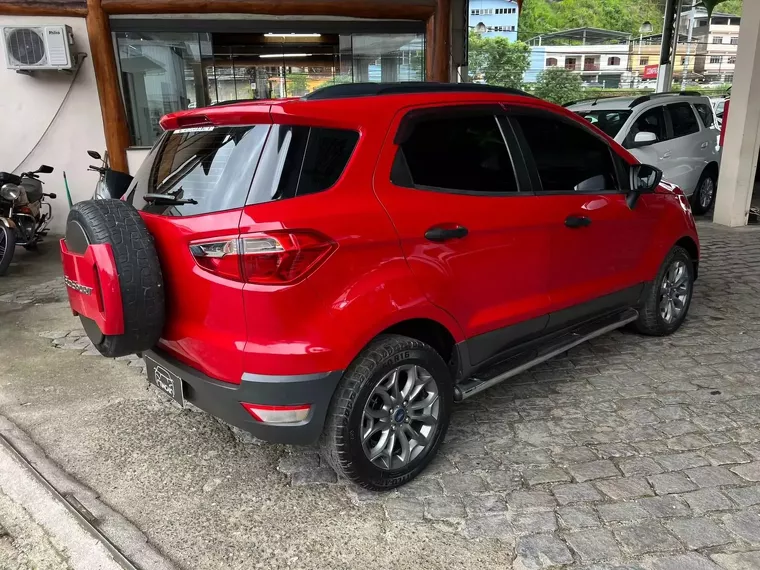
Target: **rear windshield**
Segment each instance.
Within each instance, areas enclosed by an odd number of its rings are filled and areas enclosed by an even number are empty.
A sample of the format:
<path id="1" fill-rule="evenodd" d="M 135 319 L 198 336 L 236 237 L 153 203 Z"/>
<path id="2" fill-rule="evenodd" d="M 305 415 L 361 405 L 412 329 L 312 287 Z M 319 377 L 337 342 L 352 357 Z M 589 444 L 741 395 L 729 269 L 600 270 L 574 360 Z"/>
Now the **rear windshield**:
<path id="1" fill-rule="evenodd" d="M 154 146 L 137 173 L 127 195 L 127 201 L 136 208 L 150 213 L 172 216 L 189 216 L 240 208 L 245 205 L 270 201 L 323 191 L 334 185 L 346 167 L 358 139 L 358 133 L 351 131 L 266 124 L 234 127 L 203 127 L 180 129 L 165 133 Z M 157 194 L 190 202 L 185 204 L 167 204 L 145 199 L 147 194 Z"/>
<path id="2" fill-rule="evenodd" d="M 576 112 L 578 114 L 611 137 L 614 138 L 618 133 L 626 121 L 631 116 L 631 111 L 623 110 L 585 110 Z"/>

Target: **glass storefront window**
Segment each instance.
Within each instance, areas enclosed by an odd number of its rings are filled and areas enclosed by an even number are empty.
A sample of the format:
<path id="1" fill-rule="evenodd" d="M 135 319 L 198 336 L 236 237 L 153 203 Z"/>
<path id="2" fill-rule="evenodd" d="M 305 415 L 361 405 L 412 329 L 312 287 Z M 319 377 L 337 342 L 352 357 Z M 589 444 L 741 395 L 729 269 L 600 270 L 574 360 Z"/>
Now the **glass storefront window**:
<path id="1" fill-rule="evenodd" d="M 342 83 L 424 81 L 425 34 L 405 33 L 302 34 L 298 35 L 231 32 L 200 33 L 120 31 L 115 34 L 123 96 L 133 146 L 151 146 L 161 133 L 159 119 L 167 113 L 239 100 L 299 97 L 322 87 Z"/>

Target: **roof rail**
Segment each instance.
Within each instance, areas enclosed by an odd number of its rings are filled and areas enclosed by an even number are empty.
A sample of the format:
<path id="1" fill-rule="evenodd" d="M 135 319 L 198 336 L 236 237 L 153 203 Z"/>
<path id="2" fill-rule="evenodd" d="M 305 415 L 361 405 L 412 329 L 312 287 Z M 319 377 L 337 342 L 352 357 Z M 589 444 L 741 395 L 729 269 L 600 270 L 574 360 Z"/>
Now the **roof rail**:
<path id="1" fill-rule="evenodd" d="M 633 108 L 656 97 L 673 96 L 701 96 L 702 94 L 698 91 L 682 91 L 680 92 L 676 92 L 654 93 L 641 96 L 635 99 L 630 103 L 629 108 Z"/>
<path id="2" fill-rule="evenodd" d="M 303 100 L 321 100 L 385 95 L 446 92 L 457 93 L 488 93 L 523 96 L 533 98 L 534 96 L 522 90 L 482 84 L 470 83 L 407 82 L 401 83 L 360 83 L 344 84 L 324 87 L 302 97 Z"/>

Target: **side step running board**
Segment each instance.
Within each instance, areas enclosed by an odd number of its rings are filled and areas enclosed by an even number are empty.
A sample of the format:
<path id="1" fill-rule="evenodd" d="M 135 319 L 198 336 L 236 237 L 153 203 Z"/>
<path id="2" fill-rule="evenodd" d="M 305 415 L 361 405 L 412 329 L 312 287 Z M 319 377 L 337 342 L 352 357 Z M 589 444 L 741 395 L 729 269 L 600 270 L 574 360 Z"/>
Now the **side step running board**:
<path id="1" fill-rule="evenodd" d="M 611 319 L 606 319 L 600 322 L 583 325 L 540 350 L 536 355 L 535 351 L 527 353 L 534 357 L 526 360 L 518 355 L 511 359 L 514 365 L 492 376 L 486 371 L 483 378 L 475 377 L 465 380 L 454 388 L 454 401 L 461 401 L 540 364 L 573 348 L 587 341 L 622 327 L 636 320 L 640 314 L 634 309 L 629 309 L 616 315 Z M 502 368 L 503 364 L 497 368 Z"/>

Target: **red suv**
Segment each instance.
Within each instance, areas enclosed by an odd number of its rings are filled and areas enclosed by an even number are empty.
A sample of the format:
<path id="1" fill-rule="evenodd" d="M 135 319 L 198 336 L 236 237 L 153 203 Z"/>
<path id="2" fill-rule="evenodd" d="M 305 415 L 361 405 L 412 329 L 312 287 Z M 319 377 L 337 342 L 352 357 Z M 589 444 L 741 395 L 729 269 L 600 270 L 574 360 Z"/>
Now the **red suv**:
<path id="1" fill-rule="evenodd" d="M 320 441 L 325 457 L 340 474 L 372 490 L 401 486 L 421 472 L 439 449 L 455 404 L 587 340 L 628 324 L 648 335 L 668 335 L 680 327 L 688 311 L 699 260 L 698 238 L 688 200 L 653 167 L 644 165 L 606 135 L 571 112 L 518 91 L 468 84 L 356 84 L 329 87 L 297 100 L 246 102 L 170 114 L 160 121 L 164 131 L 140 169 L 123 201 L 86 201 L 73 206 L 61 248 L 71 304 L 95 345 L 106 357 L 138 352 L 146 359 L 149 380 L 181 403 L 189 402 L 264 440 L 298 445 Z"/>

